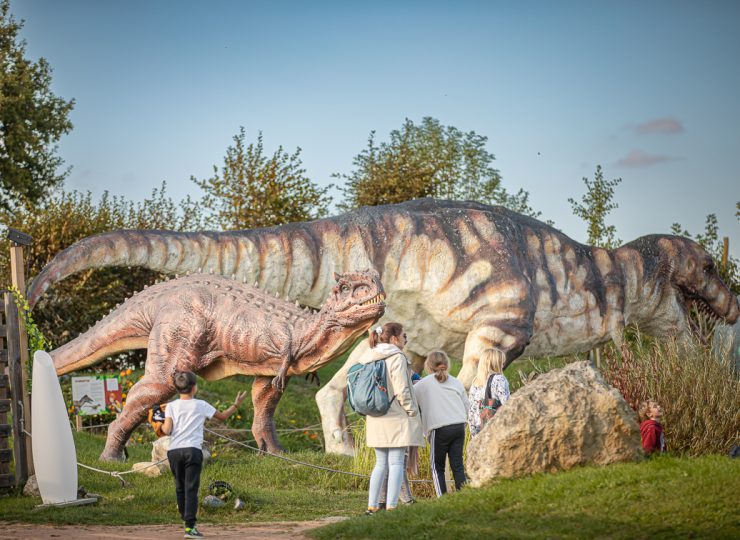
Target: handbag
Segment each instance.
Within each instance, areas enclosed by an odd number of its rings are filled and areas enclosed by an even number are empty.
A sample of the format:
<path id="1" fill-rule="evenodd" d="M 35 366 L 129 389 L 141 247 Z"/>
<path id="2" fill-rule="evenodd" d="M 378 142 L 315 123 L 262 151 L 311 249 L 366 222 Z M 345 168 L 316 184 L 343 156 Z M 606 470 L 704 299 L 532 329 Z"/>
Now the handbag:
<path id="1" fill-rule="evenodd" d="M 480 425 L 482 430 L 485 426 L 493 417 L 502 404 L 500 400 L 492 397 L 491 386 L 492 381 L 495 374 L 491 374 L 487 382 L 484 397 L 481 403 L 480 414 Z"/>

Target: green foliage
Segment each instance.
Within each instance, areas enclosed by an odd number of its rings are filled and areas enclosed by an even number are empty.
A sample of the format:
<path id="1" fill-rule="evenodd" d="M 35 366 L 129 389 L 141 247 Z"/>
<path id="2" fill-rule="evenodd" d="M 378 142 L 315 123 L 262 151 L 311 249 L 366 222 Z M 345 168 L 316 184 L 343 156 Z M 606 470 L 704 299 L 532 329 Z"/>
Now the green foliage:
<path id="1" fill-rule="evenodd" d="M 138 204 L 104 193 L 97 203 L 89 193 L 56 191 L 36 204 L 27 201 L 14 210 L 0 210 L 0 222 L 24 231 L 34 238 L 33 245 L 24 250 L 27 279 L 37 275 L 54 256 L 77 241 L 88 236 L 117 229 L 179 229 L 202 226 L 202 220 L 196 208 L 186 200 L 178 206 L 166 194 L 166 187 L 164 183 L 160 189 L 154 189 L 151 196 Z M 55 284 L 34 308 L 37 324 L 52 343 L 62 344 L 89 328 L 124 299 L 157 279 L 159 274 L 140 268 L 125 269 L 117 268 L 86 271 Z M 9 242 L 4 238 L 0 242 L 0 275 L 9 277 Z"/>
<path id="2" fill-rule="evenodd" d="M 34 353 L 39 350 L 50 351 L 52 347 L 52 343 L 46 338 L 36 324 L 32 315 L 29 304 L 25 298 L 15 286 L 11 286 L 9 289 L 12 295 L 28 337 L 29 357 L 32 358 Z"/>
<path id="3" fill-rule="evenodd" d="M 41 58 L 35 63 L 25 58 L 27 44 L 18 37 L 24 21 L 17 22 L 10 13 L 9 0 L 0 0 L 0 208 L 9 209 L 25 201 L 36 202 L 46 195 L 51 188 L 60 184 L 69 171 L 57 172 L 63 161 L 56 153 L 56 142 L 73 128 L 68 116 L 74 105 L 74 100 L 66 101 L 51 92 L 51 68 L 45 59 Z"/>
<path id="4" fill-rule="evenodd" d="M 629 339 L 621 351 L 612 345 L 605 347 L 605 359 L 604 376 L 611 385 L 618 389 L 628 403 L 636 410 L 641 402 L 649 398 L 656 400 L 664 410 L 663 422 L 665 426 L 666 442 L 669 452 L 693 455 L 716 453 L 726 454 L 734 446 L 740 444 L 740 382 L 729 355 L 715 355 L 710 348 L 693 341 L 683 343 L 675 341 L 655 341 L 638 335 L 636 339 Z"/>
<path id="5" fill-rule="evenodd" d="M 591 538 L 627 539 L 646 538 L 737 538 L 740 534 L 740 523 L 737 518 L 736 499 L 740 484 L 740 460 L 719 456 L 694 459 L 661 457 L 640 463 L 619 464 L 602 467 L 583 467 L 555 474 L 542 474 L 520 479 L 502 480 L 485 488 L 466 488 L 459 493 L 378 514 L 371 518 L 361 516 L 307 532 L 308 537 L 320 539 L 398 539 L 400 530 L 404 538 L 434 539 L 499 538 L 534 539 L 556 538 L 564 540 Z"/>
<path id="6" fill-rule="evenodd" d="M 326 215 L 331 199 L 327 194 L 330 187 L 320 188 L 307 177 L 300 158 L 300 148 L 290 155 L 280 146 L 271 158 L 265 157 L 262 133 L 258 133 L 257 142 L 245 146 L 245 132 L 242 126 L 238 135 L 234 136 L 234 145 L 228 147 L 220 174 L 217 166 L 213 167 L 214 177 L 202 180 L 190 177 L 205 193 L 201 205 L 210 212 L 207 225 L 227 230 L 250 229 L 315 219 Z"/>
<path id="7" fill-rule="evenodd" d="M 723 264 L 723 258 L 724 244 L 719 234 L 719 225 L 716 214 L 710 214 L 706 216 L 704 233 L 693 235 L 678 223 L 673 223 L 671 227 L 671 233 L 693 239 L 703 247 L 710 255 L 713 259 L 718 272 L 725 284 L 732 290 L 735 295 L 740 295 L 740 261 L 736 258 L 728 254 L 727 265 Z M 740 211 L 736 215 L 740 220 Z M 740 208 L 740 203 L 737 203 L 737 208 Z"/>
<path id="8" fill-rule="evenodd" d="M 574 214 L 579 217 L 587 223 L 588 238 L 587 244 L 611 249 L 617 247 L 621 242 L 616 236 L 616 228 L 612 225 L 606 225 L 606 216 L 613 210 L 618 208 L 618 204 L 612 201 L 614 194 L 614 188 L 621 182 L 620 178 L 605 181 L 601 165 L 597 165 L 594 180 L 590 180 L 586 177 L 582 178 L 587 190 L 579 202 L 572 198 L 568 199 Z"/>
<path id="9" fill-rule="evenodd" d="M 506 206 L 514 210 L 535 216 L 539 215 L 528 206 L 528 193 L 522 190 L 515 194 L 508 193 L 502 186 L 499 171 L 492 166 L 495 156 L 485 149 L 487 138 L 472 131 L 465 133 L 452 126 L 442 126 L 438 120 L 426 116 L 418 126 L 407 118 L 400 130 L 391 130 L 390 141 L 376 144 L 374 131 L 370 134 L 367 147 L 353 159 L 355 169 L 349 174 L 336 174 L 332 176 L 346 181 L 343 190 L 345 199 L 339 206 L 346 211 L 358 207 L 397 203 L 417 198 L 432 197 L 455 200 L 469 200 Z"/>

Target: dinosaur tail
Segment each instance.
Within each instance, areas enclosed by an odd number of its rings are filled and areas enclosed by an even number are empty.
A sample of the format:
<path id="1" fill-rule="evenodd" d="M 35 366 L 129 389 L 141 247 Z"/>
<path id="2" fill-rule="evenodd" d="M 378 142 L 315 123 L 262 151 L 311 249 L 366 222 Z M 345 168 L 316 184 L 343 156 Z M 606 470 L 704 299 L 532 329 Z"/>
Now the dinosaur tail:
<path id="1" fill-rule="evenodd" d="M 142 315 L 139 311 L 139 307 L 130 303 L 125 303 L 120 307 L 114 310 L 86 332 L 50 353 L 52 357 L 56 371 L 59 376 L 94 365 L 103 359 L 117 353 L 135 349 L 146 348 L 152 319 L 151 314 Z"/>
<path id="2" fill-rule="evenodd" d="M 320 242 L 308 224 L 297 224 L 249 231 L 209 232 L 186 233 L 169 231 L 121 230 L 100 234 L 83 239 L 58 254 L 31 283 L 27 296 L 32 308 L 52 284 L 82 270 L 116 266 L 137 266 L 168 274 L 195 272 L 209 272 L 239 279 L 249 283 L 259 282 L 260 286 L 282 294 L 292 293 L 291 297 L 296 299 L 306 294 L 306 279 L 311 286 L 318 274 Z M 288 291 L 290 273 L 301 271 L 302 291 Z"/>

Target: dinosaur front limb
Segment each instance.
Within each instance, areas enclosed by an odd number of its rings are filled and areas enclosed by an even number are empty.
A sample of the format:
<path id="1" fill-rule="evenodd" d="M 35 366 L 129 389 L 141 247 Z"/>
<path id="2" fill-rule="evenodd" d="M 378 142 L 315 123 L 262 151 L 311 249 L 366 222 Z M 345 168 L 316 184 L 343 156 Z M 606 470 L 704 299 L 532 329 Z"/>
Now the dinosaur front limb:
<path id="1" fill-rule="evenodd" d="M 291 365 L 293 360 L 291 356 L 287 356 L 281 365 L 277 375 L 272 380 L 272 385 L 277 391 L 282 393 L 287 385 L 287 379 L 288 381 L 287 373 Z"/>
<path id="2" fill-rule="evenodd" d="M 120 415 L 115 421 L 110 424 L 105 447 L 99 458 L 103 461 L 124 461 L 124 447 L 134 429 L 147 417 L 148 410 L 156 405 L 166 402 L 176 392 L 174 387 L 155 382 L 146 375 L 142 380 L 138 381 L 129 391 L 126 402 Z"/>
<path id="3" fill-rule="evenodd" d="M 252 398 L 254 409 L 254 415 L 252 427 L 252 433 L 260 450 L 275 453 L 279 453 L 284 451 L 277 438 L 274 420 L 274 414 L 285 387 L 289 381 L 289 377 L 284 378 L 283 390 L 278 390 L 274 384 L 274 379 L 268 376 L 256 376 L 252 388 Z"/>

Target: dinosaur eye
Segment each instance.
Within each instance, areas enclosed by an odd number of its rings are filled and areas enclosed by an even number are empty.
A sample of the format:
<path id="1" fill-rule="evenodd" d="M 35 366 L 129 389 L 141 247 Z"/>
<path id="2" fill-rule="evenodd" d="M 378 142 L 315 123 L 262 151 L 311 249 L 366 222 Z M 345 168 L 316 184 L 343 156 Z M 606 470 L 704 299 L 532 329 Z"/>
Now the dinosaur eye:
<path id="1" fill-rule="evenodd" d="M 349 287 L 346 285 L 342 285 L 340 290 L 341 290 L 342 293 L 347 293 L 349 291 Z"/>

